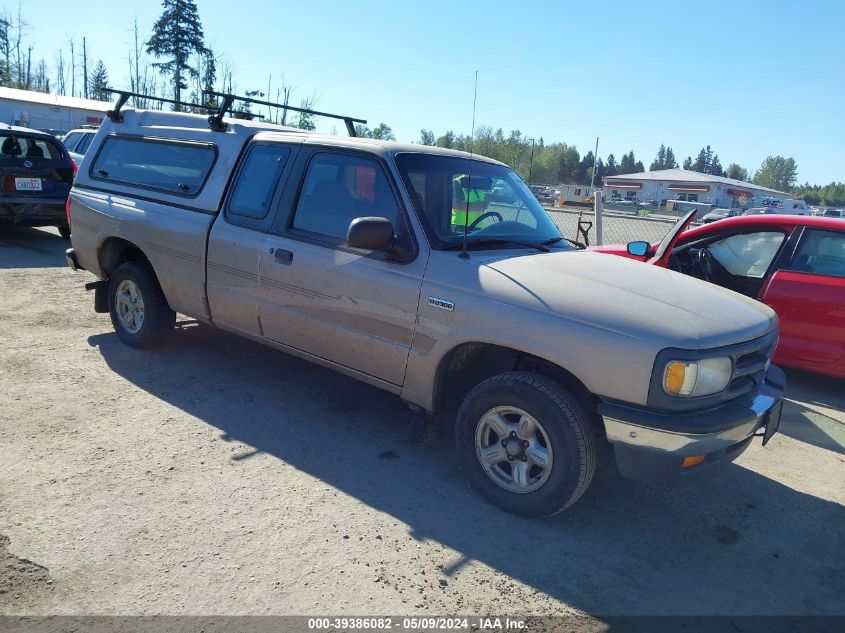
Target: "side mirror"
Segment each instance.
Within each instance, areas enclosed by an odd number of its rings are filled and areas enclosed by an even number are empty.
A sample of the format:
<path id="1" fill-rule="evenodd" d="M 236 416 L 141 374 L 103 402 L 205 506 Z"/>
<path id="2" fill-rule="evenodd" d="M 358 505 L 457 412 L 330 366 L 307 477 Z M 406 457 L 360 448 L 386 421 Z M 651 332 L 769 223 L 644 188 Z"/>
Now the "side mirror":
<path id="1" fill-rule="evenodd" d="M 374 251 L 388 251 L 392 248 L 395 237 L 393 224 L 387 219 L 382 217 L 361 217 L 353 220 L 348 228 L 347 237 L 347 244 L 352 247 Z"/>
<path id="2" fill-rule="evenodd" d="M 627 250 L 628 254 L 638 257 L 645 257 L 648 253 L 650 248 L 650 244 L 645 241 L 635 241 L 627 244 Z"/>

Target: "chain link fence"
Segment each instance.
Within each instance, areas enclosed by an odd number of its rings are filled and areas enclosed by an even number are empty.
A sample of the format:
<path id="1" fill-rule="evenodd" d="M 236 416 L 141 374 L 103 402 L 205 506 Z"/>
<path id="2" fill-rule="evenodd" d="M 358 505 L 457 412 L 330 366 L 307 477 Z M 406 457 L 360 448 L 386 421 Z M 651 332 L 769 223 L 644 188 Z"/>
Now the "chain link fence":
<path id="1" fill-rule="evenodd" d="M 652 243 L 659 242 L 676 223 L 679 217 L 671 214 L 658 214 L 638 215 L 637 210 L 632 212 L 604 209 L 602 216 L 603 222 L 603 244 L 625 243 L 640 240 Z M 596 245 L 595 214 L 593 207 L 546 207 L 555 223 L 567 239 L 591 246 Z M 579 220 L 586 231 L 586 236 L 578 230 Z"/>

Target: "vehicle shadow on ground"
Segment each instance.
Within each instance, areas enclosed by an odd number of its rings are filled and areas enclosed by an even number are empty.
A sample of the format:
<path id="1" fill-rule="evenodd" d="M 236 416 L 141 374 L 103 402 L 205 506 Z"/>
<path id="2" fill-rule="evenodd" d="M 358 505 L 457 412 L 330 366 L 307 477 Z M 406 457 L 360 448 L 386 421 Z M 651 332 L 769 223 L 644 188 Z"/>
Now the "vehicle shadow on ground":
<path id="1" fill-rule="evenodd" d="M 466 484 L 454 465 L 448 437 L 433 447 L 406 443 L 407 409 L 396 397 L 301 360 L 211 328 L 198 326 L 178 328 L 171 344 L 157 352 L 142 352 L 125 347 L 112 332 L 88 338 L 113 371 L 151 394 L 219 429 L 223 438 L 241 442 L 281 460 L 407 525 L 412 538 L 436 541 L 461 554 L 444 572 L 457 575 L 468 561 L 479 561 L 500 573 L 502 600 L 507 600 L 509 576 L 572 607 L 597 616 L 619 614 L 845 614 L 841 580 L 845 565 L 845 507 L 801 492 L 738 465 L 682 488 L 656 488 L 622 479 L 609 468 L 600 471 L 587 495 L 569 511 L 547 520 L 533 521 L 510 516 L 481 500 Z"/>
<path id="2" fill-rule="evenodd" d="M 63 238 L 53 229 L 26 227 L 0 222 L 0 268 L 41 268 L 66 266 L 65 250 L 70 247 L 70 241 Z"/>
<path id="3" fill-rule="evenodd" d="M 788 382 L 786 393 L 788 401 L 784 405 L 784 413 L 779 431 L 796 440 L 845 455 L 845 422 L 826 415 L 826 410 L 845 411 L 845 380 L 837 378 L 793 370 L 787 372 Z M 800 404 L 794 400 L 801 400 Z"/>

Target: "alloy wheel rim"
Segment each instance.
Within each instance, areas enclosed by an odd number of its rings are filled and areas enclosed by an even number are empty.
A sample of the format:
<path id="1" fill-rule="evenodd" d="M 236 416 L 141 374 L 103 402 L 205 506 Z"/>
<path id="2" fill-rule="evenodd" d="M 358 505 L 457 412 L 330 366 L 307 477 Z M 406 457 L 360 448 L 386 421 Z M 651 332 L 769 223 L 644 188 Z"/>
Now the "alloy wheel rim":
<path id="1" fill-rule="evenodd" d="M 120 282 L 115 292 L 115 300 L 117 315 L 121 326 L 127 333 L 134 334 L 138 332 L 142 328 L 144 321 L 144 304 L 143 297 L 137 285 L 131 280 L 126 279 Z"/>
<path id="2" fill-rule="evenodd" d="M 553 464 L 553 451 L 547 432 L 538 420 L 522 409 L 512 406 L 500 406 L 490 410 L 482 416 L 476 426 L 475 441 L 476 454 L 483 471 L 498 485 L 507 491 L 523 494 L 532 492 L 542 487 L 549 478 Z"/>

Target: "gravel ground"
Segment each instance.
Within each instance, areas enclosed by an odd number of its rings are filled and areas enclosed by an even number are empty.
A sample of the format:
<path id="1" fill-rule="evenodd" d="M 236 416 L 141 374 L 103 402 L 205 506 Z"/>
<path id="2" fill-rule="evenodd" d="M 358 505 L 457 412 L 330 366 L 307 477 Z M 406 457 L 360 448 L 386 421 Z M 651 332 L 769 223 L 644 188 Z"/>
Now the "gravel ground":
<path id="1" fill-rule="evenodd" d="M 584 498 L 568 512 L 543 522 L 507 516 L 479 499 L 457 474 L 446 439 L 432 446 L 406 443 L 407 410 L 396 398 L 310 364 L 216 330 L 183 321 L 165 350 L 143 353 L 120 344 L 106 315 L 96 315 L 83 285 L 91 276 L 64 268 L 64 242 L 50 229 L 0 228 L 0 614 L 514 614 L 845 614 L 842 578 L 845 573 L 845 390 L 842 382 L 793 373 L 781 433 L 765 449 L 756 444 L 724 472 L 681 488 L 650 487 L 621 479 L 610 469 L 602 470 Z"/>

